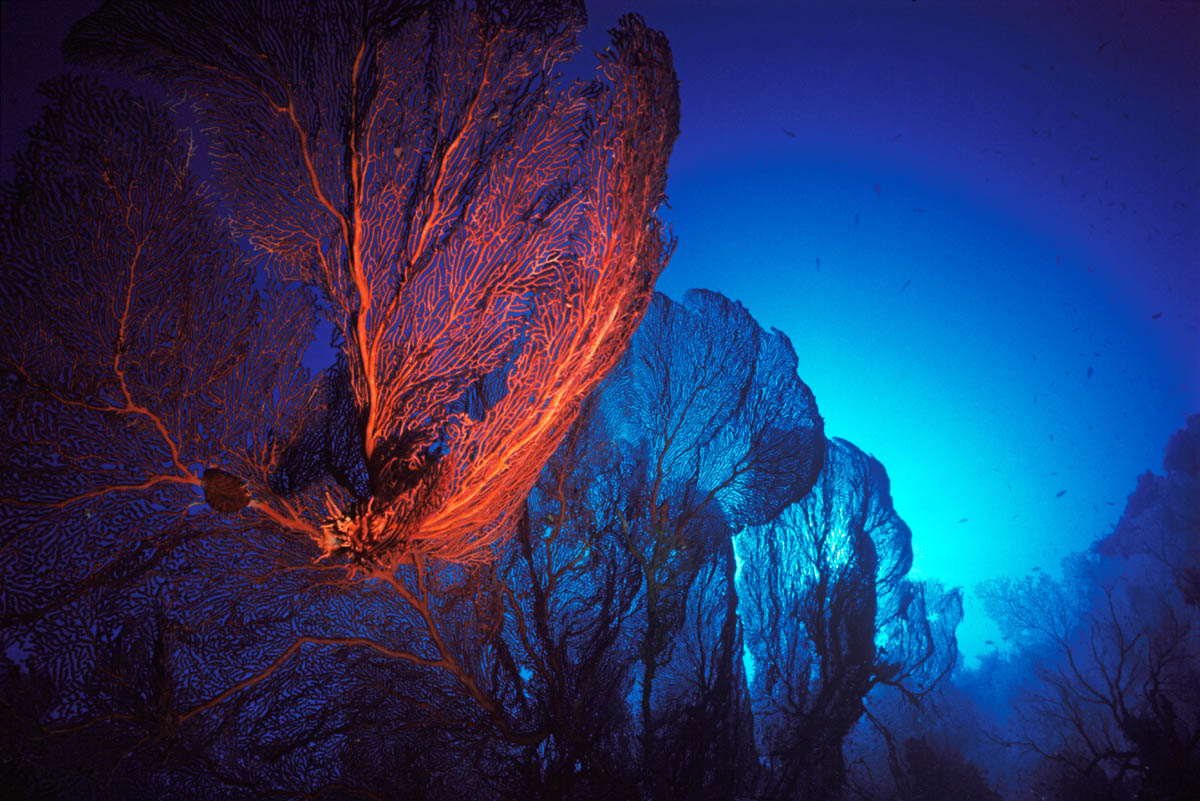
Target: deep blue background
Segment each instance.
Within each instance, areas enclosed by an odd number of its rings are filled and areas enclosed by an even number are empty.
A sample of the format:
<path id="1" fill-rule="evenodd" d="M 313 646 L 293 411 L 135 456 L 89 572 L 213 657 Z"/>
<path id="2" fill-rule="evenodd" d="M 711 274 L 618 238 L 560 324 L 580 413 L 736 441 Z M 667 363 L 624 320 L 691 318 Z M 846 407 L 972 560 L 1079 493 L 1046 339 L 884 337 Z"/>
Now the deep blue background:
<path id="1" fill-rule="evenodd" d="M 586 74 L 619 13 L 635 9 L 670 36 L 682 85 L 682 131 L 671 166 L 669 217 L 681 241 L 658 287 L 674 297 L 693 286 L 713 288 L 745 303 L 757 320 L 790 335 L 831 435 L 849 439 L 888 466 L 897 509 L 913 529 L 917 575 L 967 587 L 994 575 L 1055 569 L 1061 556 L 1110 531 L 1139 472 L 1158 465 L 1163 442 L 1200 403 L 1200 2 L 1072 2 L 1060 0 L 778 2 L 607 0 L 592 4 L 579 71 Z M 70 24 L 98 2 L 3 2 L 3 158 L 6 163 L 37 114 L 36 84 L 63 68 L 57 46 Z M 969 593 L 959 645 L 970 655 L 985 651 L 994 635 Z"/>
<path id="2" fill-rule="evenodd" d="M 636 3 L 649 23 L 668 32 L 682 84 L 682 132 L 672 161 L 669 214 L 680 244 L 658 287 L 674 297 L 690 286 L 710 287 L 742 301 L 760 322 L 789 334 L 831 435 L 848 438 L 888 467 L 897 509 L 913 530 L 917 574 L 967 587 L 967 615 L 958 638 L 967 655 L 984 652 L 995 635 L 969 590 L 984 577 L 1057 568 L 1059 559 L 1111 530 L 1138 473 L 1160 464 L 1162 444 L 1200 402 L 1200 4 L 1189 2 L 964 1 L 681 2 Z M 588 50 L 602 45 L 601 33 L 630 2 L 591 3 Z"/>

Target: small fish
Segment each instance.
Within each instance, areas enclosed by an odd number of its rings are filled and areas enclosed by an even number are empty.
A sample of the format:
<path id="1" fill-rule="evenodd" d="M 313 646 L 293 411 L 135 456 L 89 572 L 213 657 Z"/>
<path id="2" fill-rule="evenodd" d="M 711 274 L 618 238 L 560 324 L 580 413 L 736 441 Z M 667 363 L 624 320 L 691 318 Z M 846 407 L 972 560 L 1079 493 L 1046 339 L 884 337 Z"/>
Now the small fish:
<path id="1" fill-rule="evenodd" d="M 1094 370 L 1092 366 L 1087 367 L 1087 378 L 1091 378 L 1094 374 Z"/>
<path id="2" fill-rule="evenodd" d="M 1062 497 L 1066 494 L 1067 490 L 1063 489 L 1065 490 L 1061 490 L 1056 494 L 1055 498 L 1060 498 Z"/>
<path id="3" fill-rule="evenodd" d="M 986 640 L 984 644 L 987 645 L 994 645 L 994 641 L 992 640 Z"/>
<path id="4" fill-rule="evenodd" d="M 1032 70 L 1032 69 L 1031 65 L 1022 62 L 1021 66 L 1023 69 L 1028 71 Z"/>
<path id="5" fill-rule="evenodd" d="M 816 257 L 815 261 L 817 270 L 820 270 L 821 265 L 821 261 L 820 257 Z"/>
<path id="6" fill-rule="evenodd" d="M 782 129 L 785 134 L 789 137 L 791 138 L 795 138 L 796 136 L 795 132 L 791 131 L 787 129 Z"/>
<path id="7" fill-rule="evenodd" d="M 1109 41 L 1105 41 L 1098 46 L 1097 53 L 1101 52 L 1111 43 L 1110 39 Z"/>
<path id="8" fill-rule="evenodd" d="M 881 188 L 880 184 L 876 183 L 875 185 L 874 183 L 874 191 L 875 191 L 877 195 L 881 195 Z"/>
<path id="9" fill-rule="evenodd" d="M 960 524 L 968 522 L 968 518 L 964 517 L 965 518 L 961 518 L 956 522 Z"/>
<path id="10" fill-rule="evenodd" d="M 898 292 L 898 294 L 903 292 L 911 283 L 911 279 L 909 279 L 905 281 L 903 285 Z"/>
<path id="11" fill-rule="evenodd" d="M 856 228 L 859 224 L 860 218 L 860 214 L 856 212 L 854 218 Z"/>
<path id="12" fill-rule="evenodd" d="M 913 211 L 919 213 L 924 213 L 927 209 L 919 207 L 915 207 L 914 206 Z"/>
<path id="13" fill-rule="evenodd" d="M 1154 313 L 1151 317 L 1152 320 L 1157 320 L 1161 318 L 1162 317 L 1162 313 L 1160 312 L 1156 312 L 1158 313 Z"/>
<path id="14" fill-rule="evenodd" d="M 1040 572 L 1041 568 L 1036 566 L 1032 568 L 1031 567 L 1031 572 Z"/>

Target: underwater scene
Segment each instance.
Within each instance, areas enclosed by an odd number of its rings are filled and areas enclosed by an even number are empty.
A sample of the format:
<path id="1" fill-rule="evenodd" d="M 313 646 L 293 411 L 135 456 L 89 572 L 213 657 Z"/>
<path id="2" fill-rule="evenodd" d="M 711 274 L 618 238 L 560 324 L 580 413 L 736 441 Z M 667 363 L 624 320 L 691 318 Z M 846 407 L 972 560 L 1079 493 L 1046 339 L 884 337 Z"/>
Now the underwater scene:
<path id="1" fill-rule="evenodd" d="M 152 0 L 9 0 L 0 6 L 0 796 L 17 799 L 399 801 L 1194 801 L 1200 793 L 1200 3 L 1195 0 Z"/>

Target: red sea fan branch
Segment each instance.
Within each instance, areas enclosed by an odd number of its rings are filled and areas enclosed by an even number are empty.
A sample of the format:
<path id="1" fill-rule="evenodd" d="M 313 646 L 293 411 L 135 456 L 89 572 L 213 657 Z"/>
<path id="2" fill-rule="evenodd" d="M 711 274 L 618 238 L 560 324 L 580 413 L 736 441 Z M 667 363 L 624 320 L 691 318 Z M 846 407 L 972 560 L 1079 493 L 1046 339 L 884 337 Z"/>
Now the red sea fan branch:
<path id="1" fill-rule="evenodd" d="M 391 504 L 374 507 L 368 520 L 350 536 L 417 549 L 443 559 L 468 562 L 485 557 L 488 545 L 508 535 L 513 515 L 576 416 L 582 401 L 618 361 L 649 302 L 653 282 L 671 252 L 654 212 L 662 201 L 667 158 L 677 130 L 675 84 L 665 40 L 631 17 L 615 32 L 617 52 L 607 54 L 602 68 L 611 83 L 592 96 L 550 111 L 594 125 L 589 138 L 578 142 L 552 129 L 553 112 L 527 134 L 532 137 L 515 170 L 494 169 L 487 185 L 498 197 L 479 212 L 485 224 L 472 220 L 461 247 L 472 252 L 462 269 L 483 272 L 496 261 L 495 272 L 509 270 L 503 281 L 488 280 L 474 292 L 484 301 L 507 281 L 516 288 L 503 303 L 491 301 L 499 313 L 471 315 L 462 320 L 466 342 L 484 344 L 490 333 L 492 348 L 463 353 L 449 365 L 474 365 L 468 375 L 484 375 L 499 368 L 507 356 L 507 392 L 480 420 L 456 419 L 443 442 L 444 451 L 425 483 Z M 536 227 L 523 223 L 519 188 L 541 177 L 528 174 L 552 169 L 557 158 L 555 135 L 577 150 L 574 181 Z M 403 408 L 399 402 L 385 405 L 385 421 L 397 427 L 421 412 L 387 416 Z M 462 289 L 480 280 L 468 272 L 452 286 Z M 498 262 L 495 252 L 517 254 L 519 258 Z M 511 268 L 526 264 L 524 275 Z"/>
<path id="2" fill-rule="evenodd" d="M 553 71 L 570 55 L 584 16 L 570 4 L 395 2 L 282 4 L 274 14 L 259 14 L 242 2 L 163 4 L 127 0 L 111 4 L 75 29 L 67 49 L 73 56 L 151 76 L 189 97 L 213 144 L 214 181 L 236 232 L 271 256 L 282 278 L 303 280 L 323 292 L 327 311 L 342 335 L 370 498 L 344 499 L 315 537 L 326 550 L 348 549 L 363 561 L 394 565 L 412 552 L 463 563 L 485 560 L 492 544 L 508 535 L 512 516 L 588 395 L 618 360 L 647 307 L 652 287 L 673 248 L 654 213 L 664 199 L 667 160 L 678 131 L 678 90 L 667 41 L 634 16 L 621 21 L 595 81 L 564 86 Z M 495 390 L 468 414 L 469 399 L 485 381 Z M 310 537 L 317 526 L 284 517 L 279 521 Z"/>

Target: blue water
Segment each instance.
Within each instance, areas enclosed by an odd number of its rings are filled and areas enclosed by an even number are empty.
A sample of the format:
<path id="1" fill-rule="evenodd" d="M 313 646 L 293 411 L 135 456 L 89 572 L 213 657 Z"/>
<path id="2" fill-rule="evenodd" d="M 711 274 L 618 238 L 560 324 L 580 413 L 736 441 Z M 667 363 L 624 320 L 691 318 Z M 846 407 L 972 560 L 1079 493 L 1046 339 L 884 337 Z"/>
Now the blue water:
<path id="1" fill-rule="evenodd" d="M 1090 4 L 1086 15 L 1061 2 L 977 5 L 918 3 L 648 3 L 636 9 L 670 36 L 682 85 L 682 131 L 672 163 L 668 213 L 680 244 L 658 287 L 675 298 L 692 286 L 711 287 L 743 302 L 760 322 L 789 334 L 799 355 L 801 377 L 814 391 L 830 435 L 844 437 L 879 458 L 889 470 L 896 507 L 914 531 L 915 574 L 966 587 L 967 614 L 958 639 L 967 656 L 983 653 L 995 636 L 969 590 L 989 576 L 1056 569 L 1059 559 L 1109 532 L 1138 473 L 1158 465 L 1163 441 L 1200 405 L 1199 222 L 1200 60 L 1187 45 L 1190 20 L 1183 4 L 1169 4 L 1143 19 L 1117 3 Z M 628 4 L 592 3 L 586 49 Z"/>

